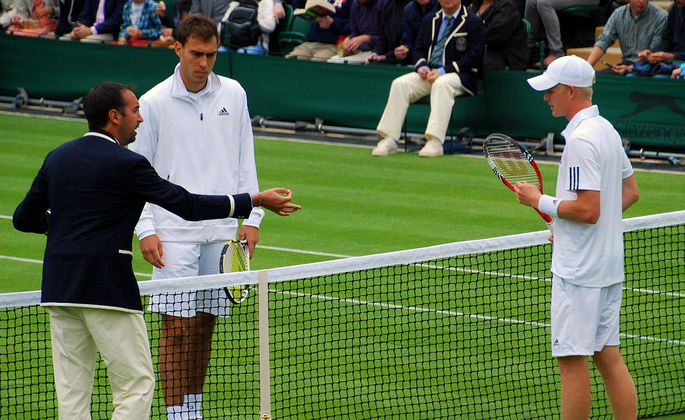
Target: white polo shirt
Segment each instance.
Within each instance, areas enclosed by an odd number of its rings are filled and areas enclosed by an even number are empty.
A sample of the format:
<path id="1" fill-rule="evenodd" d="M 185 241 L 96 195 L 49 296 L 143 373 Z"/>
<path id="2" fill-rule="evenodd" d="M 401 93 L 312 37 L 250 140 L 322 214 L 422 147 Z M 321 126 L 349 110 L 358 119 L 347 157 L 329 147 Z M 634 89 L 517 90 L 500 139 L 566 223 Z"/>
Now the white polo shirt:
<path id="1" fill-rule="evenodd" d="M 598 107 L 594 105 L 577 113 L 569 122 L 562 134 L 566 140 L 566 145 L 561 158 L 556 189 L 556 196 L 564 200 L 576 200 L 576 190 L 589 190 L 600 191 L 600 217 L 595 225 L 558 218 L 554 222 L 554 242 L 552 264 L 552 273 L 575 285 L 587 287 L 604 287 L 624 280 L 623 261 L 624 253 L 622 231 L 622 180 L 634 174 L 631 165 L 623 149 L 620 135 L 608 121 L 599 115 Z"/>

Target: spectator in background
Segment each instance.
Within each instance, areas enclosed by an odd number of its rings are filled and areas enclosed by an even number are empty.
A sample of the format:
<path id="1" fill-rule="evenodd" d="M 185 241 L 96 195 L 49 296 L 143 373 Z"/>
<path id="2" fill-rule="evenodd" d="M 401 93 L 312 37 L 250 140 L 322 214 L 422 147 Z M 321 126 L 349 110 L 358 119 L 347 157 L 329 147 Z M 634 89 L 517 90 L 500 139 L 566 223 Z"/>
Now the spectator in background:
<path id="1" fill-rule="evenodd" d="M 173 4 L 173 13 L 171 14 L 167 13 L 166 3 L 162 0 L 157 4 L 157 14 L 161 21 L 163 27 L 161 36 L 163 40 L 168 41 L 176 38 L 175 30 L 180 21 L 190 15 L 189 14 L 192 2 L 191 0 L 176 0 Z"/>
<path id="2" fill-rule="evenodd" d="M 679 68 L 675 69 L 672 73 L 671 78 L 677 79 L 681 79 L 685 78 L 685 63 L 682 63 Z"/>
<path id="3" fill-rule="evenodd" d="M 304 0 L 293 0 L 293 6 L 299 9 L 306 9 L 310 11 L 317 16 L 312 20 L 310 28 L 306 36 L 306 42 L 299 45 L 286 55 L 286 58 L 295 58 L 303 60 L 325 61 L 332 57 L 337 53 L 336 46 L 340 38 L 346 36 L 350 31 L 350 25 L 349 21 L 350 13 L 350 4 L 352 0 L 337 0 L 333 3 L 335 12 L 331 14 L 330 10 L 324 8 L 320 6 L 316 6 L 310 9 L 307 5 Z"/>
<path id="4" fill-rule="evenodd" d="M 661 40 L 654 51 L 647 49 L 641 51 L 638 55 L 638 59 L 648 61 L 652 64 L 656 64 L 670 62 L 675 60 L 680 62 L 685 61 L 685 0 L 674 0 L 674 4 L 671 7 L 668 13 L 665 29 L 661 35 Z"/>
<path id="5" fill-rule="evenodd" d="M 412 0 L 406 5 L 403 13 L 402 30 L 402 36 L 401 43 L 394 51 L 396 59 L 411 65 L 411 54 L 415 47 L 417 38 L 423 21 L 425 17 L 434 15 L 440 8 L 439 0 Z"/>
<path id="6" fill-rule="evenodd" d="M 154 41 L 161 35 L 162 29 L 161 21 L 157 13 L 157 8 L 158 4 L 153 0 L 128 0 L 124 6 L 122 15 L 123 21 L 119 32 L 120 36 L 118 41 L 120 45 L 132 45 L 136 46 L 147 45 L 150 41 Z"/>
<path id="7" fill-rule="evenodd" d="M 55 32 L 55 37 L 59 38 L 66 34 L 69 34 L 77 25 L 78 18 L 82 11 L 84 6 L 85 0 L 59 0 L 59 6 L 60 10 L 59 18 Z"/>
<path id="8" fill-rule="evenodd" d="M 70 40 L 93 43 L 108 42 L 118 39 L 119 30 L 123 21 L 122 16 L 125 0 L 85 0 L 84 6 L 77 23 L 76 27 L 67 35 L 60 37 L 61 40 Z"/>
<path id="9" fill-rule="evenodd" d="M 647 0 L 629 0 L 628 3 L 614 10 L 604 27 L 603 31 L 597 40 L 587 60 L 593 66 L 602 58 L 608 48 L 618 39 L 622 54 L 622 62 L 611 67 L 606 73 L 623 74 L 632 69 L 638 58 L 639 52 L 648 49 L 653 50 L 659 45 L 662 33 L 666 23 L 667 13 Z"/>
<path id="10" fill-rule="evenodd" d="M 229 6 L 230 0 L 192 0 L 190 14 L 194 14 L 199 13 L 212 19 L 218 25 Z"/>
<path id="11" fill-rule="evenodd" d="M 527 35 L 517 7 L 513 0 L 476 0 L 470 7 L 470 11 L 481 17 L 484 26 L 485 42 L 487 46 L 485 64 L 488 69 L 501 70 L 507 69 L 518 70 L 525 70 L 528 58 Z"/>
<path id="12" fill-rule="evenodd" d="M 378 0 L 377 5 L 379 16 L 380 33 L 374 48 L 370 55 L 365 58 L 365 64 L 375 63 L 396 64 L 399 63 L 394 54 L 395 48 L 400 45 L 402 34 L 402 19 L 404 8 L 407 4 L 407 0 Z"/>
<path id="13" fill-rule="evenodd" d="M 273 3 L 273 15 L 277 25 L 281 20 L 285 15 L 285 9 L 283 5 L 283 0 L 274 0 Z"/>
<path id="14" fill-rule="evenodd" d="M 4 29 L 5 28 L 11 25 L 10 21 L 11 15 L 7 14 L 7 12 L 11 11 L 13 4 L 13 0 L 0 0 L 0 28 Z"/>
<path id="15" fill-rule="evenodd" d="M 386 156 L 397 152 L 397 143 L 409 104 L 425 96 L 430 95 L 430 114 L 425 131 L 426 143 L 419 153 L 420 157 L 435 157 L 443 154 L 443 145 L 453 106 L 455 96 L 465 93 L 472 95 L 476 93 L 478 72 L 482 59 L 484 36 L 481 20 L 462 6 L 460 0 L 440 0 L 441 10 L 424 19 L 411 58 L 415 62 L 414 71 L 393 80 L 385 109 L 377 127 L 378 133 L 383 137 L 372 151 L 372 156 Z"/>
<path id="16" fill-rule="evenodd" d="M 59 15 L 59 7 L 55 0 L 16 0 L 10 13 L 14 12 L 10 18 L 11 24 L 6 33 L 17 35 L 36 37 L 44 35 L 54 30 L 57 25 L 56 21 Z"/>
<path id="17" fill-rule="evenodd" d="M 257 55 L 268 55 L 269 53 L 270 34 L 276 29 L 277 21 L 274 8 L 275 4 L 274 0 L 259 0 L 257 16 L 257 20 L 261 34 L 257 43 L 257 44 L 244 47 L 238 49 L 236 52 Z M 234 1 L 230 4 L 238 4 L 238 1 Z"/>
<path id="18" fill-rule="evenodd" d="M 547 66 L 555 59 L 565 55 L 561 39 L 561 34 L 559 20 L 556 11 L 575 6 L 594 6 L 599 4 L 599 0 L 526 0 L 524 10 L 524 18 L 530 22 L 531 26 L 531 40 L 529 40 L 529 51 L 536 51 L 534 41 L 540 31 L 540 26 L 544 26 L 545 36 L 549 51 L 547 56 L 544 60 L 544 65 Z"/>
<path id="19" fill-rule="evenodd" d="M 367 57 L 371 55 L 373 49 L 377 43 L 380 31 L 380 15 L 377 3 L 378 0 L 353 0 L 350 12 L 350 34 L 338 45 L 337 54 L 329 59 L 329 62 L 333 62 L 340 63 L 344 62 L 355 63 L 361 63 L 365 61 Z"/>

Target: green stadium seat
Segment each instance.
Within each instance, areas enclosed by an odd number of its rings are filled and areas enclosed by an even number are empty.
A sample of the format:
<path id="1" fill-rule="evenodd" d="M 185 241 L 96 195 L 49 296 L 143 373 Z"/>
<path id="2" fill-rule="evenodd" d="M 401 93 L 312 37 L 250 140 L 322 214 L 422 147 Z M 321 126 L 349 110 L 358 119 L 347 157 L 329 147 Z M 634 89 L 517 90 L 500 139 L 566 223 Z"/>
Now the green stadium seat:
<path id="1" fill-rule="evenodd" d="M 311 22 L 301 17 L 294 17 L 293 20 L 291 30 L 281 32 L 278 36 L 278 43 L 279 49 L 282 55 L 286 55 L 298 45 L 306 41 L 306 34 L 309 30 Z"/>
<path id="2" fill-rule="evenodd" d="M 291 31 L 292 29 L 294 17 L 293 12 L 293 7 L 287 3 L 283 3 L 285 15 L 280 21 L 277 26 L 275 30 L 271 33 L 269 43 L 269 51 L 270 55 L 284 55 L 280 48 L 279 37 L 281 33 Z"/>

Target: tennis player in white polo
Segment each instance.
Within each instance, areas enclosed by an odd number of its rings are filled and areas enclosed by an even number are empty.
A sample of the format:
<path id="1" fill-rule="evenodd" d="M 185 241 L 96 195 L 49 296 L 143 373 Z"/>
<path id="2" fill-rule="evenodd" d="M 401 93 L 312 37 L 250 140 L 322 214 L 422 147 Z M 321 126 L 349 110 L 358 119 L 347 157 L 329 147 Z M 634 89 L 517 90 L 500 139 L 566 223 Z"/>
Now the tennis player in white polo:
<path id="1" fill-rule="evenodd" d="M 619 316 L 624 275 L 623 264 L 624 251 L 621 226 L 622 212 L 638 200 L 639 194 L 631 165 L 623 149 L 620 135 L 608 121 L 599 115 L 598 107 L 592 104 L 592 87 L 595 76 L 592 66 L 577 56 L 565 56 L 554 61 L 542 75 L 527 80 L 536 91 L 545 91 L 544 99 L 549 105 L 554 116 L 567 118 L 569 123 L 561 133 L 566 142 L 560 163 L 555 197 L 541 194 L 535 186 L 520 181 L 516 186 L 517 200 L 523 204 L 533 206 L 554 217 L 552 269 L 553 277 L 551 308 L 552 355 L 556 357 L 560 369 L 562 390 L 561 401 L 561 419 L 589 419 L 591 409 L 591 394 L 588 355 L 601 373 L 615 419 L 635 419 L 637 415 L 637 396 L 631 376 L 619 352 Z"/>

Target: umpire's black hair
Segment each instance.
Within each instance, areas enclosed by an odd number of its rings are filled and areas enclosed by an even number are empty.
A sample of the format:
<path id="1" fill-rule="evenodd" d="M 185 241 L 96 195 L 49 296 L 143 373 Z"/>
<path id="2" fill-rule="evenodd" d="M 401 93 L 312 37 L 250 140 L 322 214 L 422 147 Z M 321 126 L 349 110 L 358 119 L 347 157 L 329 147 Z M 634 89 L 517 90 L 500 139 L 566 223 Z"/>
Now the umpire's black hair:
<path id="1" fill-rule="evenodd" d="M 89 129 L 102 129 L 109 123 L 109 111 L 115 109 L 124 112 L 124 107 L 123 90 L 133 90 L 130 86 L 115 82 L 105 81 L 94 86 L 86 95 L 83 101 L 83 110 L 88 122 Z"/>

